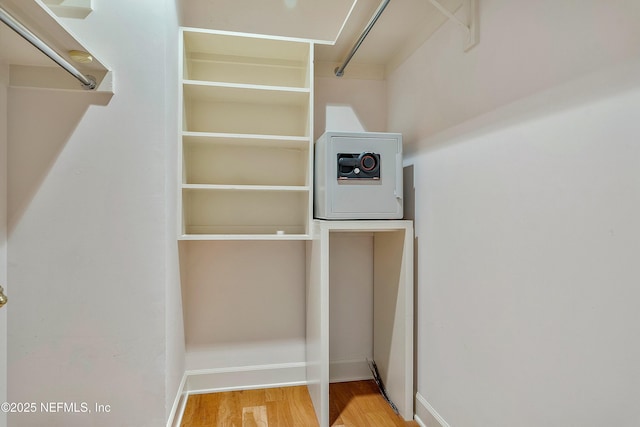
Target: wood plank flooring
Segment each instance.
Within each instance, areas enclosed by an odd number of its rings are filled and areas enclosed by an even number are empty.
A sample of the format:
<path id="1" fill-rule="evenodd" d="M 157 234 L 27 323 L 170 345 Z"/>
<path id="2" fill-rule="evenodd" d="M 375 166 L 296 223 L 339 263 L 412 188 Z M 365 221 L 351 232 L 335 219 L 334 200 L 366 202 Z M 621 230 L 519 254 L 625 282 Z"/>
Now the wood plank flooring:
<path id="1" fill-rule="evenodd" d="M 182 419 L 181 427 L 318 427 L 312 402 L 305 386 L 287 387 L 190 395 Z M 330 384 L 330 418 L 332 427 L 394 427 L 419 426 L 414 421 L 406 422 L 397 416 L 379 393 L 373 380 Z"/>
<path id="2" fill-rule="evenodd" d="M 309 394 L 305 385 L 295 387 L 288 387 L 238 391 L 191 395 L 188 400 L 180 427 L 290 427 L 301 426 L 318 427 L 313 407 Z"/>
<path id="3" fill-rule="evenodd" d="M 332 427 L 392 427 L 419 426 L 415 421 L 404 421 L 400 416 L 396 414 L 380 393 L 374 381 L 361 381 L 337 383 L 330 384 L 330 423 Z"/>

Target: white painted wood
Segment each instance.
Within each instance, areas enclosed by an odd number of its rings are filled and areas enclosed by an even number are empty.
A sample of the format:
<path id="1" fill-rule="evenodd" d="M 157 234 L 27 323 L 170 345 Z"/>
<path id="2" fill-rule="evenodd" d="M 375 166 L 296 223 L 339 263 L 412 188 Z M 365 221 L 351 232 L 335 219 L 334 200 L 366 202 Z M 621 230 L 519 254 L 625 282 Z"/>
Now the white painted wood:
<path id="1" fill-rule="evenodd" d="M 345 338 L 351 331 L 348 324 L 343 324 L 340 331 L 329 328 L 331 313 L 340 313 L 340 309 L 329 305 L 344 303 L 338 299 L 331 298 L 330 291 L 342 292 L 331 285 L 330 280 L 349 275 L 349 253 L 358 250 L 350 245 L 348 239 L 359 234 L 373 238 L 373 248 L 363 245 L 371 260 L 373 271 L 368 273 L 373 291 L 371 333 L 373 337 L 373 357 L 377 364 L 390 397 L 406 420 L 413 420 L 413 227 L 411 221 L 401 220 L 354 221 L 328 221 L 314 220 L 313 242 L 308 243 L 307 304 L 307 379 L 321 427 L 328 426 L 328 413 L 329 397 L 328 392 L 329 372 L 325 373 L 332 361 L 329 357 L 331 342 L 338 343 L 343 341 L 329 336 L 332 332 L 339 333 Z M 332 255 L 330 242 L 347 246 L 349 250 L 342 253 L 339 261 L 336 253 Z M 363 266 L 362 261 L 352 257 L 354 266 Z M 339 286 L 349 286 L 349 278 L 345 279 Z M 339 252 L 344 249 L 333 245 L 334 251 Z M 340 368 L 340 361 L 332 366 Z M 352 243 L 362 238 L 356 236 Z M 346 297 L 347 304 L 351 297 Z"/>
<path id="2" fill-rule="evenodd" d="M 170 412 L 168 418 L 166 426 L 169 427 L 179 427 L 186 404 L 188 395 L 186 393 L 187 375 L 188 374 L 184 373 L 175 398 Z"/>
<path id="3" fill-rule="evenodd" d="M 215 100 L 227 102 L 244 102 L 261 104 L 263 103 L 279 105 L 293 105 L 306 106 L 307 102 L 307 96 L 310 91 L 308 88 L 301 88 L 269 85 L 249 84 L 242 84 L 222 82 L 203 82 L 195 80 L 189 80 L 185 79 L 184 82 L 186 92 L 185 95 L 189 98 L 194 98 Z"/>
<path id="4" fill-rule="evenodd" d="M 186 79 L 222 82 L 256 84 L 274 86 L 307 87 L 309 70 L 308 64 L 309 52 L 309 44 L 299 42 L 249 37 L 239 34 L 234 35 L 196 32 L 189 31 L 185 33 L 186 54 L 184 59 L 188 64 L 189 73 L 184 75 Z"/>
<path id="5" fill-rule="evenodd" d="M 309 148 L 307 160 L 308 167 L 306 183 L 311 186 L 311 191 L 308 193 L 307 214 L 306 222 L 307 220 L 306 233 L 311 234 L 312 223 L 313 219 L 313 208 L 314 198 L 313 194 L 314 172 L 314 148 L 313 150 L 315 139 L 314 135 L 315 117 L 315 75 L 314 71 L 315 51 L 315 44 L 311 42 L 309 53 L 309 63 L 308 84 L 311 89 L 309 96 L 308 136 L 309 138 Z"/>
<path id="6" fill-rule="evenodd" d="M 227 368 L 186 371 L 186 389 L 190 394 L 209 393 L 236 390 L 241 390 L 287 386 L 302 385 L 306 383 L 306 363 L 293 363 L 251 366 L 232 368 Z"/>
<path id="7" fill-rule="evenodd" d="M 261 36 L 185 28 L 181 30 L 182 59 L 181 70 L 182 116 L 179 173 L 181 187 L 179 233 L 180 239 L 264 238 L 271 239 L 308 238 L 312 211 L 312 81 L 312 45 L 308 42 Z"/>
<path id="8" fill-rule="evenodd" d="M 276 241 L 299 240 L 308 240 L 312 237 L 308 234 L 270 234 L 266 233 L 258 234 L 210 234 L 202 233 L 204 234 L 185 234 L 178 236 L 178 239 L 182 241 L 200 241 L 213 240 L 228 241 L 232 240 L 243 241 L 259 240 L 264 241 Z"/>
<path id="9" fill-rule="evenodd" d="M 263 191 L 254 189 L 244 190 L 183 189 L 184 222 L 186 234 L 278 234 L 279 230 L 286 234 L 305 234 L 309 190 L 301 187 L 295 191 Z"/>
<path id="10" fill-rule="evenodd" d="M 313 226 L 313 239 L 307 243 L 306 314 L 306 336 L 307 382 L 308 388 L 320 426 L 329 426 L 329 289 L 328 285 L 329 275 L 329 237 L 327 228 L 314 221 Z"/>
<path id="11" fill-rule="evenodd" d="M 418 423 L 422 426 L 435 427 L 450 427 L 448 423 L 445 420 L 432 406 L 420 393 L 416 393 L 416 414 L 415 418 Z"/>
<path id="12" fill-rule="evenodd" d="M 305 137 L 298 137 L 275 135 L 244 134 L 204 132 L 192 132 L 184 131 L 182 134 L 184 144 L 213 144 L 260 147 L 265 146 L 274 148 L 307 149 L 309 138 Z"/>
<path id="13" fill-rule="evenodd" d="M 2 5 L 7 11 L 32 32 L 39 35 L 46 35 L 46 42 L 52 49 L 84 74 L 89 74 L 95 77 L 98 84 L 97 91 L 113 93 L 112 75 L 107 66 L 89 49 L 63 26 L 51 10 L 38 0 L 3 0 Z M 62 88 L 79 91 L 84 91 L 81 84 L 76 84 L 76 80 L 63 70 L 53 66 L 50 59 L 3 24 L 0 28 L 0 63 L 24 66 L 11 72 L 12 85 L 35 87 Z M 83 64 L 74 63 L 69 54 L 70 50 L 88 51 L 94 59 L 91 63 Z"/>
<path id="14" fill-rule="evenodd" d="M 85 91 L 89 96 L 98 93 L 109 95 L 113 95 L 113 73 L 110 71 L 92 71 L 91 75 L 96 78 L 97 88 L 91 91 L 86 91 L 82 88 L 82 84 L 65 70 L 59 67 L 46 66 L 46 67 L 22 65 L 12 65 L 10 68 L 10 86 L 15 87 L 23 87 L 40 88 L 73 91 Z M 106 101 L 111 97 L 105 97 Z"/>
<path id="15" fill-rule="evenodd" d="M 282 91 L 194 84 L 184 84 L 184 105 L 186 121 L 182 126 L 185 131 L 235 133 L 292 136 L 296 137 L 308 136 L 309 123 L 308 116 L 309 93 L 301 91 Z"/>
<path id="16" fill-rule="evenodd" d="M 248 142 L 236 144 L 236 140 L 231 140 L 226 143 L 211 143 L 211 139 L 195 138 L 187 139 L 183 137 L 183 146 L 185 166 L 185 179 L 187 184 L 213 184 L 283 186 L 304 186 L 308 184 L 307 178 L 308 144 L 299 147 L 293 142 L 287 141 L 283 144 L 272 145 L 260 140 L 258 145 L 252 140 L 240 140 Z"/>
<path id="17" fill-rule="evenodd" d="M 92 0 L 41 0 L 58 16 L 79 19 L 83 19 L 91 13 L 93 9 L 92 4 Z"/>
<path id="18" fill-rule="evenodd" d="M 305 192 L 310 190 L 310 187 L 306 186 L 289 186 L 267 185 L 238 185 L 232 184 L 228 185 L 220 184 L 183 184 L 182 188 L 189 190 L 224 190 L 247 191 L 262 191 L 295 192 Z"/>

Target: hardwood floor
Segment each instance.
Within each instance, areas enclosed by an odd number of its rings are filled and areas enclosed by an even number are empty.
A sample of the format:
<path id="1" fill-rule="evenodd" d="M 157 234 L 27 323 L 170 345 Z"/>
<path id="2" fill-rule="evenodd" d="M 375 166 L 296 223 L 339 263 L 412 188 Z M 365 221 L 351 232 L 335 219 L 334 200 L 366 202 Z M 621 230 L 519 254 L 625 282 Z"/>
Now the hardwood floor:
<path id="1" fill-rule="evenodd" d="M 394 427 L 419 426 L 415 421 L 404 421 L 400 416 L 396 414 L 380 393 L 374 380 L 366 381 L 335 383 L 330 384 L 330 422 L 332 427 Z"/>
<path id="2" fill-rule="evenodd" d="M 312 402 L 305 386 L 288 387 L 190 395 L 182 419 L 181 427 L 318 427 Z M 396 415 L 380 394 L 373 380 L 330 384 L 330 418 L 332 427 L 394 427 L 419 426 L 414 421 L 406 422 Z"/>
<path id="3" fill-rule="evenodd" d="M 288 387 L 203 394 L 189 396 L 183 417 L 181 427 L 308 427 L 318 427 L 314 410 L 306 386 Z"/>

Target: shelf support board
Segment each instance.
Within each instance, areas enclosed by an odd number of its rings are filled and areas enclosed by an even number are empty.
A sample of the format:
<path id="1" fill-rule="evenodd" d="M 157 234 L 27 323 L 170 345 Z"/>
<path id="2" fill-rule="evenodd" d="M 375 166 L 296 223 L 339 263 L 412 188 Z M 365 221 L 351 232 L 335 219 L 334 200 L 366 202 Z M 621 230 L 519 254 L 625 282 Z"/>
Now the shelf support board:
<path id="1" fill-rule="evenodd" d="M 437 0 L 429 0 L 429 2 L 451 21 L 463 28 L 465 32 L 466 36 L 464 51 L 468 51 L 478 43 L 478 8 L 477 6 L 478 0 L 464 0 L 468 5 L 468 24 L 464 22 L 447 9 Z"/>
<path id="2" fill-rule="evenodd" d="M 55 14 L 60 17 L 80 19 L 84 19 L 93 11 L 92 0 L 43 0 L 44 4 Z"/>

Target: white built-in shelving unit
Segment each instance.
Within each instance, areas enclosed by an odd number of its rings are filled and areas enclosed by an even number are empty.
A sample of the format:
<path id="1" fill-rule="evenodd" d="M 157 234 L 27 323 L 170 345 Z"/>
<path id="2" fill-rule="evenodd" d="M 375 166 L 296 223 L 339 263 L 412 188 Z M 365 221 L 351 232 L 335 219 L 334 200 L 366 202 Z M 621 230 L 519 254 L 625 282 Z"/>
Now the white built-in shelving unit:
<path id="1" fill-rule="evenodd" d="M 186 369 L 183 394 L 280 385 L 307 384 L 320 426 L 329 426 L 329 382 L 371 378 L 366 359 L 375 359 L 392 399 L 405 419 L 413 418 L 413 231 L 411 221 L 389 220 L 313 221 L 313 41 L 187 28 L 181 30 L 180 100 L 182 104 L 179 150 L 178 237 L 181 242 L 180 260 L 183 271 L 183 308 L 185 313 Z M 222 330 L 220 325 L 236 320 L 241 328 L 252 322 L 304 325 L 298 330 L 263 338 L 268 342 L 255 343 Z M 284 314 L 278 304 L 297 307 Z M 277 285 L 272 282 L 273 275 L 284 278 Z M 352 299 L 343 302 L 343 291 Z M 263 350 L 265 357 L 252 357 Z M 235 289 L 246 289 L 242 295 Z M 222 312 L 230 315 L 219 319 Z"/>
<path id="2" fill-rule="evenodd" d="M 182 119 L 180 152 L 179 239 L 186 240 L 276 239 L 291 240 L 308 239 L 312 212 L 312 175 L 313 149 L 312 129 L 313 43 L 305 41 L 187 28 L 181 30 L 182 61 L 181 76 Z"/>

